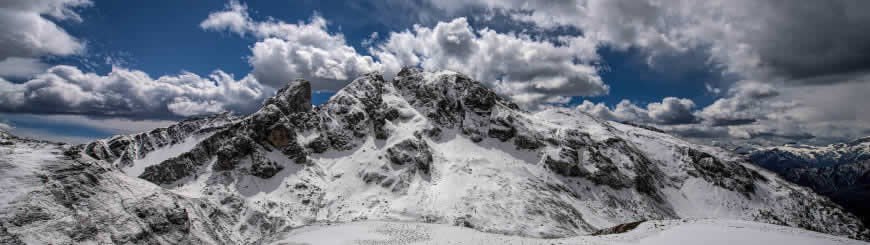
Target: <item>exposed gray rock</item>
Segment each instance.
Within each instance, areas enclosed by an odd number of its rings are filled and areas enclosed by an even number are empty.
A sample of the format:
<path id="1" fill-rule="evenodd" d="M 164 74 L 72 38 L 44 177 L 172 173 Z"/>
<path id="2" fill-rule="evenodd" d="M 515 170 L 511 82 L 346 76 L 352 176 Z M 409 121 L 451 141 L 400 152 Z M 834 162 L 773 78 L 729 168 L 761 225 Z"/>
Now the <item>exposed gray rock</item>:
<path id="1" fill-rule="evenodd" d="M 400 142 L 387 149 L 387 156 L 391 163 L 398 165 L 409 165 L 413 166 L 424 174 L 428 175 L 431 170 L 430 170 L 433 159 L 432 154 L 426 142 L 419 139 L 407 139 Z"/>

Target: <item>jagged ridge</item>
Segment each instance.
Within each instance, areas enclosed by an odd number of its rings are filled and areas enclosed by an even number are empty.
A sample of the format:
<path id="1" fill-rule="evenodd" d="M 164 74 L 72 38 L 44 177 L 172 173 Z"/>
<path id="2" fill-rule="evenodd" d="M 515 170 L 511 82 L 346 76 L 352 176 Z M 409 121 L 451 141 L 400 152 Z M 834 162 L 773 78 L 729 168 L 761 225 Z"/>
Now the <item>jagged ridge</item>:
<path id="1" fill-rule="evenodd" d="M 376 72 L 356 79 L 321 106 L 310 107 L 310 83 L 300 80 L 291 82 L 257 112 L 204 133 L 193 133 L 204 137 L 186 152 L 145 168 L 140 177 L 176 193 L 181 200 L 197 200 L 202 207 L 184 206 L 190 220 L 201 222 L 187 227 L 196 237 L 189 240 L 222 243 L 252 243 L 267 240 L 280 231 L 320 221 L 349 221 L 369 219 L 395 219 L 455 224 L 490 232 L 541 237 L 560 237 L 583 234 L 619 224 L 643 220 L 689 217 L 715 217 L 757 220 L 865 239 L 869 233 L 858 220 L 826 199 L 749 164 L 737 156 L 714 148 L 694 145 L 661 133 L 623 124 L 602 121 L 580 112 L 564 109 L 555 109 L 529 114 L 465 75 L 447 71 L 428 72 L 406 67 L 390 82 Z M 126 152 L 126 144 L 107 144 L 105 152 L 114 154 L 90 154 L 97 151 L 85 149 L 82 159 L 117 170 L 116 152 Z M 134 138 L 129 145 L 144 145 Z M 156 241 L 164 235 L 151 233 Z M 118 174 L 102 178 L 125 178 Z M 40 230 L 34 226 L 23 234 Z M 135 166 L 140 163 L 135 157 L 130 163 Z"/>

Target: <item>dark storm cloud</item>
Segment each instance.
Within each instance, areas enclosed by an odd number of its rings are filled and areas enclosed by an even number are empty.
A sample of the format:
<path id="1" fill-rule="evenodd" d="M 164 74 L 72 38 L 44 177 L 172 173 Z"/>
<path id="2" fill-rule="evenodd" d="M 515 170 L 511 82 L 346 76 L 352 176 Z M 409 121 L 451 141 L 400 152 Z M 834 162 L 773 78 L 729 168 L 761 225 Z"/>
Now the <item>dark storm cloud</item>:
<path id="1" fill-rule="evenodd" d="M 765 3 L 762 9 L 768 9 L 762 29 L 757 32 L 758 36 L 748 38 L 753 45 L 757 47 L 762 66 L 769 68 L 775 73 L 797 81 L 807 78 L 837 74 L 844 74 L 870 70 L 870 31 L 867 31 L 867 25 L 870 21 L 870 1 L 851 0 L 833 1 L 759 1 Z M 837 82 L 843 80 L 829 80 L 826 82 Z"/>

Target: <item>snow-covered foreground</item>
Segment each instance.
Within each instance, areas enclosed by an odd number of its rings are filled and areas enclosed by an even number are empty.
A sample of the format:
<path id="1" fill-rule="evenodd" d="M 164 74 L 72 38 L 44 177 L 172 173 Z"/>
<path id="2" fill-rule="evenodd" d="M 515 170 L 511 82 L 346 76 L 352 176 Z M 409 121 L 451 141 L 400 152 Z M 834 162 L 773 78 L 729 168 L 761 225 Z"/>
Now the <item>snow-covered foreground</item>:
<path id="1" fill-rule="evenodd" d="M 63 150 L 59 144 L 32 140 L 23 140 L 17 144 L 4 140 L 11 136 L 0 130 L 0 217 L 7 215 L 12 209 L 15 202 L 18 197 L 36 189 L 42 184 L 42 180 L 37 175 L 43 174 L 49 165 L 57 164 L 56 158 Z"/>
<path id="2" fill-rule="evenodd" d="M 467 228 L 437 224 L 372 221 L 337 224 L 325 224 L 305 227 L 289 232 L 272 243 L 276 245 L 329 244 L 496 244 L 504 245 L 513 244 L 533 245 L 540 244 L 647 244 L 663 245 L 682 244 L 728 245 L 732 244 L 751 245 L 777 245 L 868 244 L 863 242 L 795 228 L 747 221 L 710 219 L 699 220 L 668 220 L 644 222 L 634 229 L 622 234 L 595 236 L 581 236 L 558 239 L 529 238 L 486 233 Z"/>

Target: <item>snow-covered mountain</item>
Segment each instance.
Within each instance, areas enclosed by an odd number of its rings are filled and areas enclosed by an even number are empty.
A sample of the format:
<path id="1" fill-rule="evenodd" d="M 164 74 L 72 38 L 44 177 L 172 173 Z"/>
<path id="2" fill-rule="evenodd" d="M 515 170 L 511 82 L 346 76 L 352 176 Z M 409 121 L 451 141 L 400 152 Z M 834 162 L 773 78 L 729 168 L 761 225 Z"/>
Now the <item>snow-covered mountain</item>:
<path id="1" fill-rule="evenodd" d="M 750 159 L 755 163 L 779 173 L 783 178 L 800 185 L 809 187 L 821 194 L 827 196 L 850 211 L 860 216 L 865 222 L 870 221 L 870 212 L 867 208 L 870 204 L 870 137 L 865 137 L 846 143 L 839 143 L 821 147 L 815 146 L 800 146 L 790 145 L 757 149 L 749 154 Z"/>
<path id="2" fill-rule="evenodd" d="M 272 244 L 278 245 L 291 244 L 321 244 L 344 245 L 371 244 L 397 244 L 436 245 L 440 244 L 463 245 L 495 244 L 516 245 L 590 244 L 605 245 L 623 245 L 627 244 L 644 245 L 702 244 L 707 245 L 761 245 L 784 244 L 788 245 L 851 244 L 866 244 L 865 242 L 789 227 L 747 221 L 716 219 L 683 219 L 681 220 L 660 220 L 643 222 L 624 232 L 613 234 L 579 236 L 554 239 L 547 239 L 511 236 L 481 232 L 462 227 L 434 224 L 402 222 L 365 221 L 352 223 L 315 225 L 290 231 Z"/>
<path id="3" fill-rule="evenodd" d="M 38 146 L 17 138 L 7 149 L 39 149 L 26 153 L 14 151 L 2 157 L 15 169 L 30 168 L 19 175 L 33 176 L 32 190 L 18 190 L 3 198 L 10 211 L 2 216 L 1 240 L 30 242 L 49 241 L 60 243 L 87 241 L 122 243 L 201 243 L 246 244 L 272 241 L 288 230 L 315 223 L 375 220 L 412 221 L 463 226 L 486 232 L 545 238 L 577 236 L 628 222 L 682 218 L 729 218 L 779 224 L 864 240 L 870 238 L 870 232 L 856 217 L 808 189 L 789 183 L 775 174 L 744 161 L 742 157 L 717 148 L 692 144 L 666 134 L 621 123 L 604 121 L 571 109 L 551 109 L 534 113 L 528 112 L 464 75 L 448 71 L 426 72 L 406 67 L 390 82 L 375 72 L 356 79 L 323 104 L 312 108 L 310 83 L 302 80 L 292 81 L 252 115 L 236 118 L 226 114 L 188 120 L 172 127 L 136 135 L 118 136 L 80 146 Z M 50 161 L 26 159 L 21 154 L 36 154 Z"/>
<path id="4" fill-rule="evenodd" d="M 768 169 L 779 171 L 792 168 L 803 167 L 824 167 L 870 160 L 870 135 L 850 142 L 832 144 L 825 146 L 818 146 L 794 144 L 790 144 L 782 146 L 768 147 L 762 147 L 752 150 L 748 155 L 752 162 L 760 165 Z"/>

